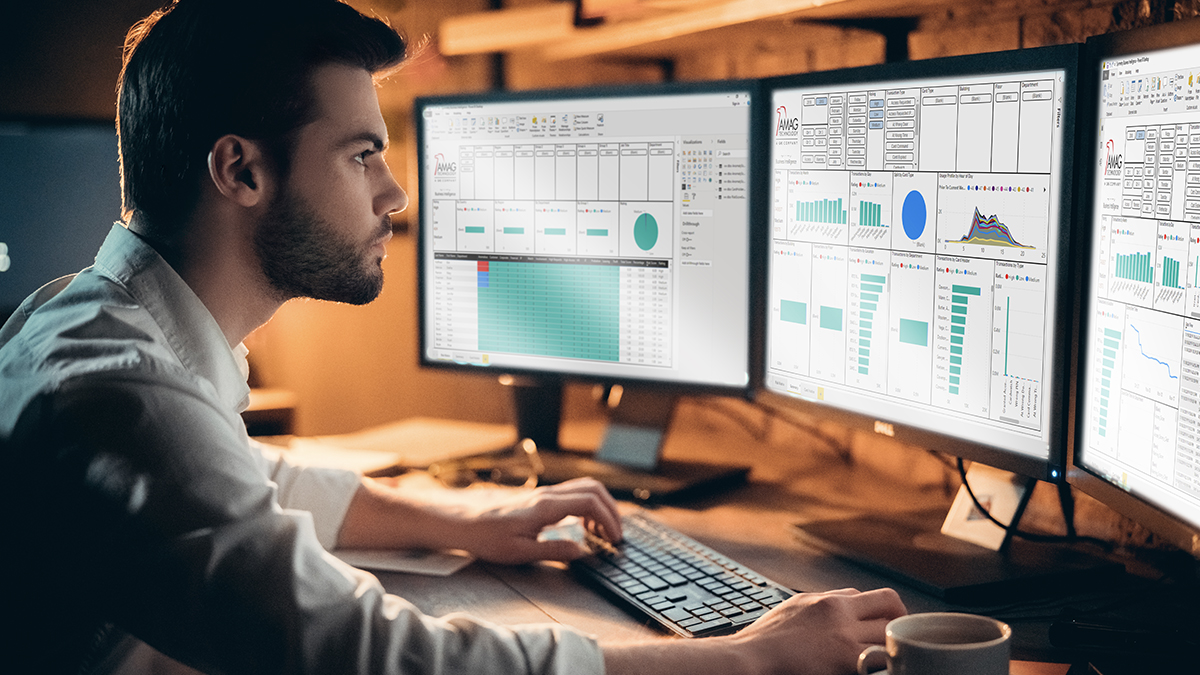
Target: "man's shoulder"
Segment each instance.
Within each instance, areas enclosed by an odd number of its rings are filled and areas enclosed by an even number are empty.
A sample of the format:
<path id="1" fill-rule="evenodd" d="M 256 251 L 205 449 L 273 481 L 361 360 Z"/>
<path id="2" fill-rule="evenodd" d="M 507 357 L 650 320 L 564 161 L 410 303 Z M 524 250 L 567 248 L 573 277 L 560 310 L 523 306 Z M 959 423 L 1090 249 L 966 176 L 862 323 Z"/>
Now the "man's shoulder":
<path id="1" fill-rule="evenodd" d="M 147 311 L 121 285 L 91 270 L 78 275 L 67 285 L 27 314 L 9 319 L 23 323 L 15 330 L 6 325 L 7 338 L 0 346 L 0 408 L 20 409 L 34 397 L 62 387 L 65 383 L 82 378 L 94 382 L 110 379 L 116 381 L 187 375 L 166 343 L 159 327 Z"/>

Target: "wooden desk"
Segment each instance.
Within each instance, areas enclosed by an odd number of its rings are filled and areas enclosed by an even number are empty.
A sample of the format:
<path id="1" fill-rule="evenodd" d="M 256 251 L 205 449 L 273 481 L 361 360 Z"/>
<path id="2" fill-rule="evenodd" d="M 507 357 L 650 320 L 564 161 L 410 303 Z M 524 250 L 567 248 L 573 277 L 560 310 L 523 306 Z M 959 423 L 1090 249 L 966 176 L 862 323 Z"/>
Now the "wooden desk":
<path id="1" fill-rule="evenodd" d="M 713 461 L 748 463 L 754 466 L 747 485 L 684 503 L 650 508 L 655 518 L 786 585 L 805 590 L 897 588 L 910 612 L 963 610 L 898 584 L 797 541 L 789 525 L 812 519 L 847 516 L 862 512 L 864 504 L 883 510 L 916 510 L 950 505 L 950 491 L 936 479 L 915 487 L 904 481 L 890 480 L 885 471 L 850 460 L 818 439 L 790 429 L 755 428 L 758 421 L 732 419 L 739 413 L 694 400 L 682 403 L 664 450 L 664 456 Z M 578 581 L 561 565 L 549 564 L 509 567 L 476 562 L 448 579 L 381 572 L 383 585 L 434 616 L 462 610 L 497 623 L 558 622 L 589 632 L 608 642 L 665 637 L 662 631 L 637 619 Z M 1044 625 L 1014 625 L 1014 658 L 1050 662 Z M 564 430 L 563 445 L 571 447 L 596 447 L 602 423 L 569 424 Z M 1066 673 L 1067 664 L 1019 662 L 1013 673 Z"/>

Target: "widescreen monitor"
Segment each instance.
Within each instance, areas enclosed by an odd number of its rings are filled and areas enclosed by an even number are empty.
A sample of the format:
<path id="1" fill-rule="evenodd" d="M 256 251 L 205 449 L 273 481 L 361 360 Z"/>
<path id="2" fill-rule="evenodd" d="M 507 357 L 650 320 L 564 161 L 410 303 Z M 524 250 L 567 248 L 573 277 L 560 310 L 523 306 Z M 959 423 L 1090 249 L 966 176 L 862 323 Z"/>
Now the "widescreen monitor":
<path id="1" fill-rule="evenodd" d="M 1089 262 L 1082 284 L 1077 435 L 1069 482 L 1163 535 L 1193 555 L 1200 556 L 1200 224 L 1200 22 L 1192 21 L 1109 35 L 1089 41 L 1084 80 L 1097 94 L 1081 114 L 1088 125 L 1085 172 L 1090 190 L 1082 201 L 1083 254 Z"/>
<path id="2" fill-rule="evenodd" d="M 1065 455 L 1068 332 L 1071 324 L 1068 267 L 1076 46 L 887 65 L 772 81 L 771 222 L 766 303 L 764 398 L 834 415 L 915 445 L 934 448 L 1039 479 L 1061 480 Z"/>
<path id="3" fill-rule="evenodd" d="M 1072 309 L 1070 288 L 1076 77 L 1081 48 L 1074 45 L 902 63 L 779 78 L 763 83 L 770 108 L 770 233 L 760 244 L 767 256 L 762 375 L 757 394 L 767 405 L 798 410 L 1015 473 L 1029 495 L 1035 479 L 1063 482 L 1068 438 Z M 806 523 L 797 529 L 802 536 L 957 603 L 978 604 L 1023 592 L 1048 592 L 1090 565 L 1020 541 L 1006 542 L 1002 554 L 939 534 L 944 512 L 916 514 L 866 514 L 856 519 Z"/>
<path id="4" fill-rule="evenodd" d="M 421 363 L 429 367 L 518 375 L 551 385 L 572 379 L 645 388 L 746 394 L 751 376 L 751 274 L 753 211 L 752 111 L 757 104 L 752 83 L 731 82 L 524 93 L 492 93 L 421 99 L 416 104 L 420 181 L 419 289 Z M 543 401 L 525 413 L 558 415 L 557 401 Z M 654 453 L 662 428 L 649 431 Z M 649 468 L 655 461 L 644 457 L 631 463 Z"/>

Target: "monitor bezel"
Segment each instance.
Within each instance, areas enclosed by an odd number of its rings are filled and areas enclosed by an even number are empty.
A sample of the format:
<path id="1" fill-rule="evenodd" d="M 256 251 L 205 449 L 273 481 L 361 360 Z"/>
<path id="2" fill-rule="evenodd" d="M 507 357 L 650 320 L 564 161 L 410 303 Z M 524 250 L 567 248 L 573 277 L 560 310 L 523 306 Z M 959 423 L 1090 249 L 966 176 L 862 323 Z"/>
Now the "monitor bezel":
<path id="1" fill-rule="evenodd" d="M 1058 318 L 1053 329 L 1053 354 L 1069 354 L 1072 332 L 1072 295 L 1073 261 L 1071 252 L 1075 191 L 1073 181 L 1075 166 L 1078 72 L 1081 45 L 1068 45 L 883 64 L 851 69 L 775 77 L 763 81 L 763 95 L 769 104 L 775 90 L 819 86 L 967 75 L 984 75 L 1060 69 L 1064 72 L 1064 94 L 1061 169 L 1063 177 L 1059 213 L 1056 303 Z M 1070 375 L 1057 376 L 1047 397 L 1049 414 L 1048 457 L 1044 459 L 907 424 L 903 419 L 879 417 L 832 405 L 809 401 L 774 392 L 766 387 L 767 365 L 765 355 L 766 323 L 760 329 L 763 355 L 754 385 L 755 399 L 768 407 L 817 415 L 854 429 L 880 434 L 905 444 L 926 448 L 1048 482 L 1064 482 L 1067 458 Z M 758 314 L 766 320 L 770 298 L 762 296 Z M 763 242 L 762 256 L 766 258 L 770 241 L 769 230 Z M 764 269 L 763 289 L 767 286 Z M 771 159 L 768 147 L 766 161 Z"/>
<path id="2" fill-rule="evenodd" d="M 747 206 L 748 279 L 746 329 L 749 342 L 746 367 L 747 379 L 744 385 L 606 375 L 496 366 L 486 366 L 430 359 L 427 354 L 427 332 L 426 273 L 428 262 L 425 249 L 425 237 L 431 236 L 429 218 L 418 196 L 416 252 L 417 268 L 418 359 L 420 367 L 487 377 L 513 376 L 538 383 L 561 384 L 572 382 L 629 385 L 645 390 L 676 394 L 722 395 L 748 399 L 752 397 L 755 373 L 760 367 L 762 352 L 755 331 L 761 323 L 757 299 L 762 291 L 762 254 L 756 244 L 764 234 L 769 214 L 765 204 L 750 197 Z M 416 97 L 413 112 L 417 157 L 418 195 L 426 194 L 428 178 L 421 164 L 426 132 L 423 112 L 429 106 L 480 103 L 534 102 L 548 100 L 734 93 L 747 93 L 750 97 L 748 149 L 749 195 L 760 194 L 766 185 L 765 161 L 763 156 L 768 140 L 760 124 L 763 95 L 760 80 L 739 79 L 708 82 L 677 82 L 508 91 L 492 91 Z"/>
<path id="3" fill-rule="evenodd" d="M 1087 42 L 1080 71 L 1082 87 L 1091 106 L 1083 113 L 1087 116 L 1080 120 L 1081 139 L 1096 137 L 1101 109 L 1098 93 L 1098 78 L 1092 77 L 1098 70 L 1100 61 L 1105 58 L 1200 44 L 1200 18 L 1092 37 Z M 1072 444 L 1068 458 L 1067 483 L 1119 513 L 1143 525 L 1167 541 L 1200 559 L 1200 526 L 1188 522 L 1149 501 L 1118 487 L 1088 468 L 1076 463 L 1076 447 Z M 1080 146 L 1079 196 L 1076 222 L 1081 229 L 1090 226 L 1093 213 L 1095 184 L 1093 172 L 1086 170 L 1098 160 L 1096 143 L 1084 142 Z M 1076 307 L 1081 338 L 1088 335 L 1089 324 L 1087 308 L 1090 300 L 1091 263 L 1095 252 L 1092 239 L 1079 236 L 1077 240 L 1079 263 L 1078 267 Z M 1085 403 L 1082 394 L 1085 387 L 1086 369 L 1079 366 L 1088 353 L 1082 339 L 1075 341 L 1072 362 L 1078 369 L 1072 381 L 1073 438 L 1081 438 L 1087 419 L 1086 411 L 1080 409 Z"/>

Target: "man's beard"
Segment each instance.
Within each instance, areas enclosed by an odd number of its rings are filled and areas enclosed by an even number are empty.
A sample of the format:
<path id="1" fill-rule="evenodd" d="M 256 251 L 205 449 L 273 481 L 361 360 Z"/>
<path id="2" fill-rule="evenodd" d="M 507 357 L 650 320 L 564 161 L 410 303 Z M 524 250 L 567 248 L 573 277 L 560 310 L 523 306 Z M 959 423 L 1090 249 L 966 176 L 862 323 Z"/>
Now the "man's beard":
<path id="1" fill-rule="evenodd" d="M 373 301 L 382 291 L 383 274 L 379 260 L 371 254 L 372 245 L 390 228 L 390 221 L 383 217 L 377 236 L 361 245 L 338 236 L 332 224 L 317 217 L 301 198 L 286 190 L 276 199 L 267 220 L 258 224 L 254 237 L 254 245 L 264 273 L 272 287 L 285 299 L 304 297 L 360 305 Z"/>

